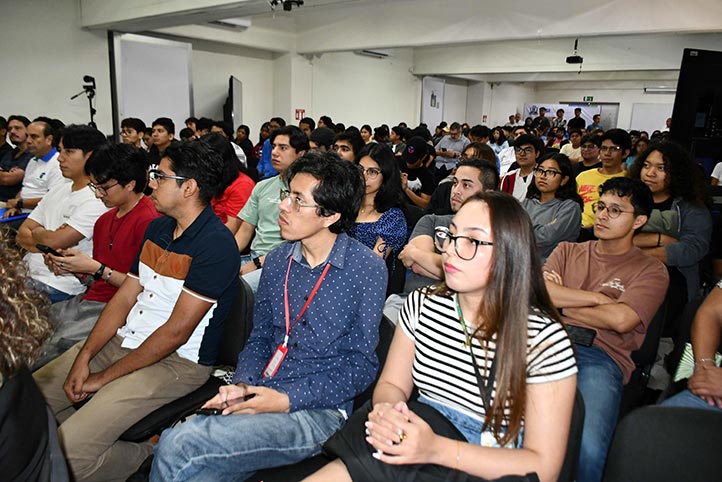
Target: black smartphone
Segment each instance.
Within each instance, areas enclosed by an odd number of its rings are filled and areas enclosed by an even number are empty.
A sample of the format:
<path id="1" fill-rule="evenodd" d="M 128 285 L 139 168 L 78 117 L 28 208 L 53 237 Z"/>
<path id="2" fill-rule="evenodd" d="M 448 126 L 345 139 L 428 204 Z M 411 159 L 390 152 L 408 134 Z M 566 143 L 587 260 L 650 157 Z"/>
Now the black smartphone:
<path id="1" fill-rule="evenodd" d="M 445 148 L 441 148 L 441 149 L 442 152 L 446 152 L 448 150 Z"/>
<path id="2" fill-rule="evenodd" d="M 36 244 L 36 248 L 42 252 L 46 254 L 49 254 L 55 256 L 61 257 L 64 256 L 52 248 L 46 245 L 42 244 Z"/>
<path id="3" fill-rule="evenodd" d="M 209 408 L 201 408 L 195 411 L 195 413 L 199 415 L 219 415 L 223 414 L 221 409 Z"/>
<path id="4" fill-rule="evenodd" d="M 577 326 L 568 324 L 567 323 L 566 327 L 570 340 L 574 343 L 579 345 L 588 347 L 592 346 L 594 340 L 596 336 L 596 331 L 592 329 Z"/>

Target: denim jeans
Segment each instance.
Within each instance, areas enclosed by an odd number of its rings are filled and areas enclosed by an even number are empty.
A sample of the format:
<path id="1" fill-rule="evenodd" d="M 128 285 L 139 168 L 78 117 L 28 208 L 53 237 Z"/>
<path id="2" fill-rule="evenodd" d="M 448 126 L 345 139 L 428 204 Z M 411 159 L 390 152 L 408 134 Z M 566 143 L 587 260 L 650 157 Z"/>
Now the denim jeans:
<path id="1" fill-rule="evenodd" d="M 587 347 L 575 345 L 576 358 L 578 370 L 577 381 L 577 387 L 581 394 L 585 405 L 585 416 L 577 477 L 576 482 L 600 482 L 602 478 L 608 451 L 616 425 L 623 391 L 623 376 L 620 368 L 605 351 L 597 347 Z"/>
<path id="2" fill-rule="evenodd" d="M 254 294 L 256 293 L 260 282 L 260 277 L 262 272 L 262 268 L 260 269 L 256 269 L 242 276 L 243 279 L 248 283 Z M 241 266 L 242 266 L 250 262 L 255 258 L 259 257 L 261 255 L 255 251 L 251 251 L 250 254 L 241 256 Z"/>
<path id="3" fill-rule="evenodd" d="M 715 406 L 711 406 L 704 400 L 690 391 L 689 390 L 685 390 L 664 401 L 661 405 L 665 406 L 669 406 L 715 410 L 720 411 L 720 408 Z"/>
<path id="4" fill-rule="evenodd" d="M 46 284 L 36 280 L 30 278 L 29 284 L 34 288 L 46 294 L 50 300 L 51 304 L 62 302 L 74 297 L 75 295 L 64 292 Z"/>
<path id="5" fill-rule="evenodd" d="M 164 431 L 156 448 L 150 479 L 155 482 L 186 481 L 202 482 L 243 481 L 259 470 L 291 464 L 320 453 L 322 444 L 343 425 L 345 419 L 337 409 L 308 409 L 291 413 L 239 414 L 224 416 L 197 416 L 178 426 Z"/>

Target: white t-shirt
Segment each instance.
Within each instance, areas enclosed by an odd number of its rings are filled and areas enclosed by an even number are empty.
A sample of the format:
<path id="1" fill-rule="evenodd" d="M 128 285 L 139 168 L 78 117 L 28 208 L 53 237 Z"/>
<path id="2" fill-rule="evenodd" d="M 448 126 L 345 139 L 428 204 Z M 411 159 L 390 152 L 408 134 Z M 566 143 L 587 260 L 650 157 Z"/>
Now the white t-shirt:
<path id="1" fill-rule="evenodd" d="M 716 179 L 718 180 L 722 179 L 722 162 L 718 162 L 715 166 L 711 174 L 711 177 Z"/>
<path id="2" fill-rule="evenodd" d="M 61 225 L 66 224 L 74 229 L 85 237 L 74 248 L 92 257 L 92 237 L 94 225 L 97 219 L 108 210 L 101 201 L 97 199 L 89 187 L 72 192 L 72 183 L 68 182 L 52 188 L 43 198 L 35 209 L 30 213 L 29 218 L 37 222 L 47 229 L 52 230 L 58 229 Z M 42 253 L 28 253 L 24 258 L 27 264 L 32 278 L 61 291 L 74 295 L 84 292 L 85 288 L 75 276 L 71 274 L 56 276 L 45 266 Z"/>
<path id="3" fill-rule="evenodd" d="M 40 158 L 34 157 L 29 161 L 25 171 L 21 193 L 21 198 L 25 199 L 32 198 L 40 198 L 44 196 L 54 187 L 60 184 L 71 182 L 70 180 L 63 177 L 59 167 L 58 160 L 59 153 L 56 152 L 48 161 L 44 161 Z M 24 209 L 23 212 L 30 212 L 30 209 Z"/>
<path id="4" fill-rule="evenodd" d="M 571 143 L 566 144 L 560 149 L 560 153 L 566 155 L 570 160 L 575 159 L 581 159 L 581 146 L 575 149 Z"/>

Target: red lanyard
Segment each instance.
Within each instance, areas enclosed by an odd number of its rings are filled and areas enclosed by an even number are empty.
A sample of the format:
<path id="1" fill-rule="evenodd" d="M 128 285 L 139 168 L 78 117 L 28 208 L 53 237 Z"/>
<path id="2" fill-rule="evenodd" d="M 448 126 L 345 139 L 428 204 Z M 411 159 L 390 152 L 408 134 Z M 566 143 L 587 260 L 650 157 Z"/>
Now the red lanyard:
<path id="1" fill-rule="evenodd" d="M 284 302 L 285 316 L 286 334 L 284 338 L 283 346 L 287 347 L 290 332 L 292 329 L 299 321 L 315 296 L 330 268 L 330 263 L 327 262 L 323 271 L 307 299 L 305 304 L 292 325 L 290 323 L 290 312 L 288 296 L 288 283 L 293 257 L 289 256 L 289 262 L 284 285 Z"/>

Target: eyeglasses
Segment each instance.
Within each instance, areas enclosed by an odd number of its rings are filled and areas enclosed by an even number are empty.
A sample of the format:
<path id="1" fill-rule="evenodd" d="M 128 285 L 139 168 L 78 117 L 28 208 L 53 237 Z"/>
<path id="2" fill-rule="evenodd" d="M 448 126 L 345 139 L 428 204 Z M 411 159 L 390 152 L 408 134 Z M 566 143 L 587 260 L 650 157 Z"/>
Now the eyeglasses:
<path id="1" fill-rule="evenodd" d="M 451 241 L 453 241 L 456 254 L 460 258 L 467 261 L 472 260 L 476 255 L 479 246 L 493 246 L 492 242 L 479 240 L 466 236 L 459 236 L 451 234 L 448 228 L 444 227 L 436 227 L 434 231 L 434 242 L 436 249 L 442 252 L 445 251 Z"/>
<path id="2" fill-rule="evenodd" d="M 515 147 L 513 151 L 517 154 L 526 154 L 524 155 L 530 154 L 535 151 L 534 147 L 528 146 L 530 147 Z"/>
<path id="3" fill-rule="evenodd" d="M 173 175 L 169 175 L 162 172 L 156 169 L 151 169 L 149 172 L 149 180 L 159 182 L 164 179 L 187 180 L 191 179 L 189 177 Z"/>
<path id="4" fill-rule="evenodd" d="M 320 208 L 321 206 L 317 204 L 310 204 L 302 202 L 298 197 L 291 196 L 291 191 L 284 189 L 280 189 L 280 198 L 281 202 L 287 202 L 292 208 L 295 212 L 299 212 L 301 207 L 310 208 Z"/>
<path id="5" fill-rule="evenodd" d="M 105 196 L 107 195 L 109 190 L 113 187 L 119 185 L 119 182 L 116 182 L 116 183 L 109 186 L 102 186 L 92 183 L 94 182 L 90 182 L 89 181 L 88 186 L 94 194 L 100 195 L 101 196 Z"/>
<path id="6" fill-rule="evenodd" d="M 613 219 L 617 218 L 623 213 L 634 213 L 634 211 L 625 211 L 616 206 L 607 206 L 604 202 L 600 201 L 592 204 L 592 209 L 594 213 L 600 213 L 605 210 L 607 211 L 609 217 Z"/>
<path id="7" fill-rule="evenodd" d="M 605 152 L 612 153 L 620 151 L 623 148 L 619 146 L 600 146 L 600 151 L 604 153 Z"/>
<path id="8" fill-rule="evenodd" d="M 585 144 L 580 146 L 582 148 L 580 149 L 585 149 L 589 150 L 594 149 L 599 147 L 595 144 Z"/>
<path id="9" fill-rule="evenodd" d="M 362 174 L 366 176 L 369 180 L 373 180 L 377 178 L 381 172 L 379 169 L 375 168 L 369 168 L 365 169 L 361 166 L 359 164 L 359 168 Z"/>
<path id="10" fill-rule="evenodd" d="M 535 168 L 534 170 L 535 174 L 541 177 L 548 177 L 553 178 L 558 175 L 561 175 L 562 173 L 558 171 L 554 170 L 547 170 L 540 168 Z"/>

